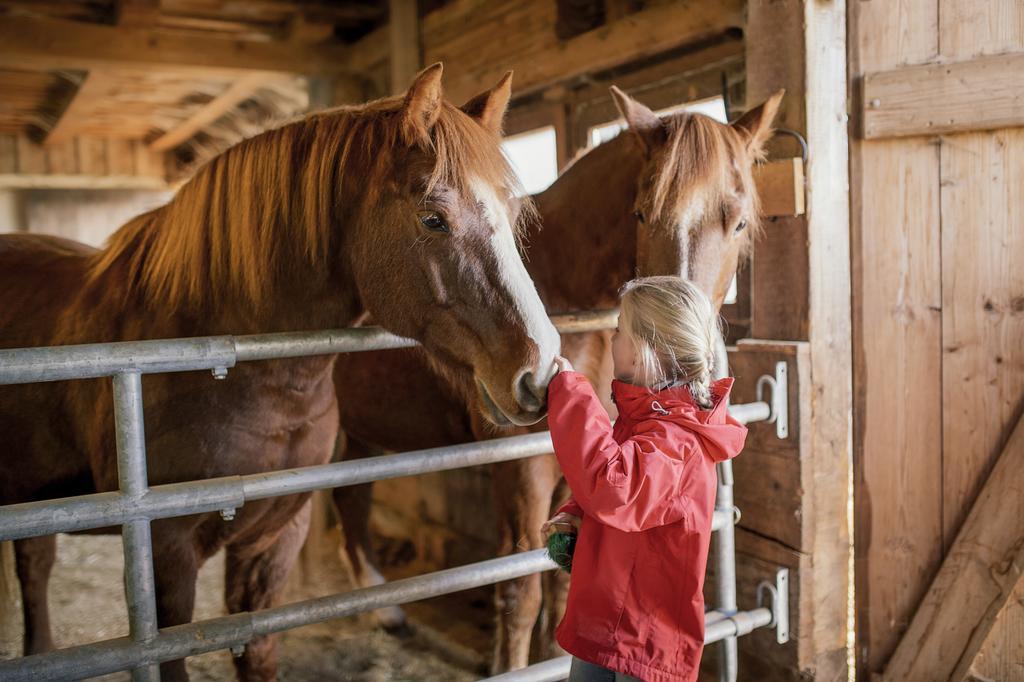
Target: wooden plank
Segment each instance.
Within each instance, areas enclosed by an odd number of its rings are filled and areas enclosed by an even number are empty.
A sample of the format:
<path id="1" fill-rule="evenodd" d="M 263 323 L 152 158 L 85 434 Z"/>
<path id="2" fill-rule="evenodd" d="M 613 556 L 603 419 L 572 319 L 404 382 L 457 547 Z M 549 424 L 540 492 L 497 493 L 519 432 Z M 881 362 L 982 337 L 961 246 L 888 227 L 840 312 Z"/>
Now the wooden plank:
<path id="1" fill-rule="evenodd" d="M 255 72 L 243 75 L 233 82 L 221 93 L 191 116 L 152 141 L 149 146 L 151 150 L 158 152 L 170 150 L 189 140 L 197 133 L 229 112 L 242 102 L 253 96 L 258 89 L 267 85 L 280 76 L 275 74 Z"/>
<path id="2" fill-rule="evenodd" d="M 1019 617 L 1024 600 L 1024 580 L 1019 580 L 1006 605 L 996 618 L 989 635 L 975 659 L 968 675 L 968 679 L 985 680 L 1017 680 L 1024 679 L 1024 618 Z"/>
<path id="3" fill-rule="evenodd" d="M 17 138 L 16 146 L 17 144 L 17 173 L 34 174 L 44 174 L 47 172 L 45 152 L 43 148 L 23 135 Z"/>
<path id="4" fill-rule="evenodd" d="M 131 141 L 129 140 L 111 138 L 107 140 L 107 148 L 109 171 L 110 175 L 115 176 L 133 176 L 136 174 L 134 149 Z"/>
<path id="5" fill-rule="evenodd" d="M 157 24 L 160 14 L 160 0 L 117 0 L 116 7 L 118 25 L 125 26 L 152 27 Z"/>
<path id="6" fill-rule="evenodd" d="M 0 189 L 123 189 L 162 190 L 175 189 L 174 185 L 161 178 L 149 176 L 98 176 L 42 174 L 0 174 Z"/>
<path id="7" fill-rule="evenodd" d="M 100 176 L 108 174 L 109 170 L 106 141 L 100 138 L 84 137 L 79 137 L 74 140 L 77 147 L 78 167 L 81 174 Z"/>
<path id="8" fill-rule="evenodd" d="M 147 28 L 102 25 L 55 19 L 10 15 L 0 22 L 0 67 L 41 70 L 74 68 L 87 70 L 124 67 L 149 68 L 186 73 L 204 77 L 223 74 L 235 75 L 255 71 L 266 71 L 289 74 L 349 71 L 349 49 L 341 43 L 301 45 L 284 41 L 250 41 L 169 33 Z"/>
<path id="9" fill-rule="evenodd" d="M 134 159 L 134 167 L 135 175 L 140 176 L 147 176 L 161 179 L 162 180 L 166 178 L 166 157 L 164 153 L 156 151 L 148 147 L 141 140 L 133 140 L 131 143 Z"/>
<path id="10" fill-rule="evenodd" d="M 98 104 L 104 103 L 111 97 L 111 90 L 117 87 L 116 78 L 107 73 L 94 71 L 88 73 L 55 125 L 49 130 L 42 143 L 47 146 L 63 144 L 76 135 L 83 120 L 89 116 Z"/>
<path id="11" fill-rule="evenodd" d="M 883 680 L 963 679 L 1000 611 L 1024 575 L 1024 417 L 1017 419 L 1017 424 L 920 607 L 885 671 Z"/>
<path id="12" fill-rule="evenodd" d="M 762 216 L 795 216 L 805 214 L 804 179 L 804 164 L 800 157 L 772 161 L 757 166 L 754 171 L 754 178 L 760 199 Z"/>
<path id="13" fill-rule="evenodd" d="M 872 139 L 992 129 L 1024 125 L 1024 53 L 982 57 L 960 62 L 902 67 L 894 70 L 869 74 L 864 77 L 863 116 L 863 133 L 865 138 Z"/>
<path id="14" fill-rule="evenodd" d="M 1000 54 L 1024 49 L 1024 4 L 1016 0 L 938 0 L 938 14 L 941 19 L 940 29 L 941 35 L 941 50 L 943 57 L 959 60 L 986 54 Z"/>
<path id="15" fill-rule="evenodd" d="M 0 173 L 13 173 L 17 171 L 17 150 L 18 144 L 16 135 L 0 135 Z"/>
<path id="16" fill-rule="evenodd" d="M 558 41 L 549 30 L 530 31 L 528 36 L 520 41 L 520 32 L 508 32 L 508 27 L 499 22 L 496 27 L 511 38 L 496 42 L 502 51 L 497 61 L 482 55 L 475 64 L 451 63 L 444 88 L 454 102 L 468 99 L 480 89 L 496 82 L 508 68 L 516 71 L 515 89 L 518 96 L 552 84 L 591 72 L 603 70 L 687 44 L 723 34 L 728 30 L 742 26 L 745 3 L 740 0 L 725 0 L 712 4 L 690 1 L 666 4 L 641 11 L 615 22 L 565 41 Z M 454 45 L 424 30 L 424 62 L 431 62 L 452 51 Z"/>
<path id="17" fill-rule="evenodd" d="M 940 563 L 942 511 L 941 312 L 941 264 L 938 230 L 940 223 L 938 149 L 921 138 L 872 142 L 851 136 L 851 234 L 853 245 L 854 446 L 854 510 L 857 679 L 865 679 L 882 671 Z M 850 2 L 850 77 L 853 82 L 865 73 L 936 60 L 938 53 L 938 2 L 891 0 L 884 2 Z"/>
<path id="18" fill-rule="evenodd" d="M 48 146 L 44 148 L 46 163 L 46 171 L 49 174 L 60 175 L 70 175 L 80 173 L 77 157 L 77 152 L 75 142 L 71 139 L 60 144 Z"/>
<path id="19" fill-rule="evenodd" d="M 808 267 L 809 256 L 806 219 L 802 217 L 774 217 L 762 222 L 764 234 L 755 244 L 751 270 L 751 336 L 756 338 L 805 340 L 809 337 L 810 273 Z"/>
<path id="20" fill-rule="evenodd" d="M 752 333 L 758 337 L 765 328 L 796 333 L 781 338 L 792 340 L 808 339 L 809 349 L 808 437 L 800 452 L 803 526 L 800 544 L 815 569 L 802 575 L 797 671 L 825 680 L 847 677 L 846 653 L 850 544 L 847 513 L 851 427 L 851 376 L 848 172 L 846 114 L 846 8 L 844 2 L 824 3 L 795 0 L 749 2 L 746 28 L 747 106 L 761 102 L 780 87 L 788 92 L 777 124 L 804 133 L 815 160 L 809 166 L 805 216 L 779 219 L 766 226 L 768 237 L 756 245 L 753 261 Z M 777 326 L 768 321 L 772 310 L 798 315 Z M 765 272 L 780 261 L 790 268 L 782 275 Z M 800 301 L 787 310 L 793 297 Z"/>
<path id="21" fill-rule="evenodd" d="M 994 463 L 1024 398 L 1024 267 L 1024 130 L 1007 130 L 994 133 L 974 133 L 945 139 L 941 149 L 943 364 L 943 449 L 948 455 L 943 462 L 943 545 L 948 548 Z"/>
<path id="22" fill-rule="evenodd" d="M 423 65 L 421 52 L 419 20 L 416 0 L 389 0 L 390 81 L 392 94 L 399 94 L 404 92 Z"/>
<path id="23" fill-rule="evenodd" d="M 745 450 L 735 461 L 735 500 L 742 513 L 740 526 L 798 551 L 810 549 L 805 544 L 810 537 L 805 531 L 805 521 L 813 524 L 813 518 L 804 504 L 807 482 L 800 452 L 805 451 L 809 440 L 808 424 L 809 348 L 807 342 L 766 342 L 743 339 L 730 354 L 730 371 L 736 377 L 732 397 L 734 402 L 743 403 L 756 401 L 756 383 L 762 375 L 774 376 L 776 362 L 786 362 L 788 374 L 789 437 L 779 440 L 774 424 L 756 423 L 750 425 Z"/>
<path id="24" fill-rule="evenodd" d="M 943 232 L 955 225 L 957 243 L 977 250 L 977 273 L 987 284 L 996 284 L 995 294 L 1005 296 L 1007 288 L 1020 281 L 1020 274 L 1006 268 L 1019 267 L 1021 220 L 1020 166 L 1024 164 L 1019 129 L 981 135 L 960 135 L 946 139 L 942 149 Z M 976 406 L 968 418 L 978 420 L 978 440 L 964 441 L 968 434 L 959 429 L 955 443 L 946 442 L 946 490 L 959 488 L 952 479 L 959 470 L 975 487 L 989 469 L 995 452 L 1017 415 L 1005 402 L 1024 402 L 1019 347 L 1011 335 L 1020 331 L 1020 315 L 1010 312 L 997 322 L 994 314 L 983 315 L 965 298 L 957 298 L 956 316 L 947 327 L 979 343 L 964 350 L 982 354 L 974 360 L 979 374 L 966 386 L 967 394 L 956 401 L 976 396 L 992 402 Z M 1024 52 L 1024 4 L 1013 0 L 939 0 L 941 59 L 957 62 L 987 55 Z M 1024 679 L 1024 600 L 1011 598 L 1000 614 L 973 668 L 982 679 Z M 945 502 L 944 540 L 947 547 L 966 508 L 949 508 L 955 499 L 967 502 L 972 498 L 959 496 Z M 947 251 L 944 243 L 943 266 L 955 265 L 959 277 L 967 277 L 962 255 Z M 946 369 L 958 374 L 970 369 L 968 359 L 963 357 Z M 989 240 L 1006 240 L 1002 255 L 1011 261 L 1008 266 L 997 253 L 998 245 Z M 980 232 L 973 244 L 967 237 L 968 223 Z M 993 354 L 1003 358 L 999 371 L 993 372 Z M 964 183 L 980 188 L 976 197 L 968 195 Z M 991 267 L 1007 276 L 1009 280 L 998 283 Z M 968 291 L 980 292 L 991 287 L 966 285 Z M 958 456 L 961 449 L 973 447 L 965 461 Z M 947 197 L 951 201 L 952 217 L 946 217 Z M 989 165 L 968 157 L 976 152 Z M 982 467 L 982 471 L 966 469 L 970 463 Z M 978 326 L 973 332 L 969 328 L 972 318 Z M 957 172 L 958 177 L 946 176 L 947 171 Z M 959 171 L 974 167 L 970 175 Z M 986 376 L 989 386 L 979 385 Z M 999 187 L 1008 193 L 999 197 Z"/>
<path id="25" fill-rule="evenodd" d="M 897 141 L 864 144 L 858 153 L 863 173 L 858 184 L 859 208 L 856 213 L 856 295 L 854 330 L 858 463 L 856 481 L 858 636 L 867 645 L 867 669 L 878 671 L 895 646 L 941 560 L 942 384 L 941 264 L 938 232 L 939 214 L 938 149 L 919 138 L 912 143 Z"/>
<path id="26" fill-rule="evenodd" d="M 795 551 L 777 542 L 741 528 L 736 529 L 736 574 L 738 606 L 742 609 L 755 608 L 757 587 L 762 581 L 772 581 L 777 568 L 788 568 L 790 572 L 789 608 L 790 612 L 790 641 L 782 646 L 776 642 L 774 630 L 759 629 L 739 639 L 739 671 L 741 680 L 756 680 L 760 682 L 793 681 L 807 678 L 800 675 L 799 651 L 802 646 L 806 649 L 810 628 L 802 628 L 801 624 L 810 622 L 807 606 L 810 602 L 809 589 L 813 588 L 813 568 L 810 556 Z M 705 648 L 701 662 L 701 671 L 699 679 L 703 682 L 711 682 L 719 679 L 718 659 L 720 651 L 718 645 Z M 715 603 L 715 566 L 713 560 L 709 563 L 705 587 L 705 601 L 709 606 Z"/>

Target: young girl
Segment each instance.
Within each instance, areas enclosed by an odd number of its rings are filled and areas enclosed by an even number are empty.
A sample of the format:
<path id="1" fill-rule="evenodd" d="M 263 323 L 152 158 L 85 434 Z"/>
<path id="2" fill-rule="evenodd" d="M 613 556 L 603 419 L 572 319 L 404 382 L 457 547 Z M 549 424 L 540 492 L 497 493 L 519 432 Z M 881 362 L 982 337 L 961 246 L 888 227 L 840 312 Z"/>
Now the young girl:
<path id="1" fill-rule="evenodd" d="M 612 342 L 615 377 L 611 390 L 619 413 L 614 429 L 587 379 L 562 358 L 557 359 L 560 371 L 549 386 L 549 424 L 556 454 L 573 496 L 542 529 L 568 523 L 578 529 L 566 613 L 555 634 L 560 646 L 573 655 L 570 682 L 641 679 L 651 682 L 687 682 L 697 679 L 704 638 L 704 604 L 702 592 L 716 491 L 716 463 L 736 456 L 744 444 L 747 429 L 728 415 L 726 405 L 732 378 L 711 382 L 718 328 L 716 313 L 706 296 L 683 278 L 667 276 L 636 279 L 622 287 L 619 325 Z"/>

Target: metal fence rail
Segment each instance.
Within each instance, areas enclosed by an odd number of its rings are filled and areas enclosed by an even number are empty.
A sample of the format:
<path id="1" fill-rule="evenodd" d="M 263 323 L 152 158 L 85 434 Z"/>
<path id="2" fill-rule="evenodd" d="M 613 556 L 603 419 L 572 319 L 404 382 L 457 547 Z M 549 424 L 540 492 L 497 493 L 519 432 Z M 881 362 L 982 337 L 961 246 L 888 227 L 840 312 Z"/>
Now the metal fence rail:
<path id="1" fill-rule="evenodd" d="M 209 370 L 219 379 L 238 362 L 407 347 L 415 343 L 373 328 L 328 331 L 129 342 L 42 348 L 0 350 L 0 385 L 112 376 L 119 491 L 0 507 L 0 541 L 121 525 L 125 558 L 125 582 L 131 635 L 0 663 L 0 679 L 83 677 L 130 669 L 135 680 L 159 680 L 158 663 L 218 649 L 242 647 L 255 636 L 515 578 L 556 567 L 541 549 L 328 597 L 157 630 L 150 522 L 155 519 L 219 511 L 228 519 L 247 501 L 535 456 L 552 451 L 548 432 L 274 472 L 186 482 L 151 487 L 147 484 L 141 374 L 149 373 Z M 765 625 L 763 610 L 735 613 L 735 571 L 723 577 L 732 582 L 732 599 L 719 618 L 709 614 L 708 627 L 726 638 L 743 634 L 741 624 Z M 719 494 L 712 529 L 730 537 L 717 553 L 732 552 L 730 531 L 738 516 L 731 503 L 731 471 L 719 470 Z M 558 330 L 566 333 L 605 329 L 615 324 L 615 310 L 552 317 Z M 730 407 L 730 412 L 741 422 L 775 419 L 785 406 L 778 403 L 776 390 L 771 403 L 764 401 Z"/>

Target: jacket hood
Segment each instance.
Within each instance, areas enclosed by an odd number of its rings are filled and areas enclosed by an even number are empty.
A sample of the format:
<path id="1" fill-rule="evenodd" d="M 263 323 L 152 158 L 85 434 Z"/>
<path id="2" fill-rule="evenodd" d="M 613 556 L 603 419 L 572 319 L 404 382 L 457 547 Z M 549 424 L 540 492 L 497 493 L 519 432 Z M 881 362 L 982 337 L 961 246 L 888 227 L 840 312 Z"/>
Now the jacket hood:
<path id="1" fill-rule="evenodd" d="M 700 438 L 707 453 L 717 462 L 733 458 L 742 450 L 745 440 L 747 429 L 728 414 L 728 397 L 735 379 L 728 377 L 713 382 L 710 386 L 713 404 L 710 409 L 701 409 L 695 402 L 687 386 L 675 386 L 658 391 L 616 380 L 612 382 L 612 397 L 621 415 L 635 421 L 657 419 L 678 423 L 694 433 Z"/>

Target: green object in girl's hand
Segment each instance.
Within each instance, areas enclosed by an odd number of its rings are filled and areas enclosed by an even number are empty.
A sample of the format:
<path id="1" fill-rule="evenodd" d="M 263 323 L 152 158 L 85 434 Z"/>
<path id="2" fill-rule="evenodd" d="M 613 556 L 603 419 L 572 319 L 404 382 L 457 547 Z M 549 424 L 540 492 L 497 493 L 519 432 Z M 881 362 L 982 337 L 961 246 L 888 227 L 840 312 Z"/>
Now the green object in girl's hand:
<path id="1" fill-rule="evenodd" d="M 559 567 L 571 574 L 572 560 L 577 537 L 576 533 L 561 532 L 557 532 L 550 535 L 547 541 L 547 550 L 550 557 Z"/>

